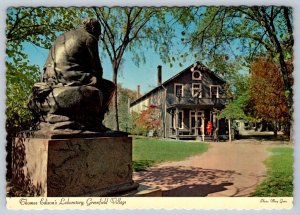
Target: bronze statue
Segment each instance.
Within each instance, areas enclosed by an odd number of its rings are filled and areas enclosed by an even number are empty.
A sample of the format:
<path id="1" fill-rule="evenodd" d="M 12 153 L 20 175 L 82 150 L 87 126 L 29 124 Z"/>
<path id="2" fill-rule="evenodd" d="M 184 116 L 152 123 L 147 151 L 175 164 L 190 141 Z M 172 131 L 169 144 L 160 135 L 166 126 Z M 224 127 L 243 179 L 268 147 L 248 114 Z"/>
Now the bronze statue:
<path id="1" fill-rule="evenodd" d="M 42 79 L 42 83 L 35 83 L 29 105 L 30 109 L 40 118 L 40 129 L 43 130 L 59 132 L 84 131 L 98 131 L 102 132 L 108 130 L 102 123 L 104 116 L 108 109 L 108 106 L 115 89 L 115 85 L 111 82 L 102 78 L 103 71 L 99 57 L 98 42 L 101 31 L 100 23 L 96 20 L 92 19 L 88 19 L 83 22 L 83 28 L 79 28 L 65 33 L 58 37 L 51 48 L 44 67 L 44 71 Z"/>
<path id="2" fill-rule="evenodd" d="M 67 32 L 58 37 L 51 48 L 46 62 L 44 66 L 44 71 L 43 82 L 58 84 L 61 83 L 65 85 L 72 86 L 90 85 L 95 87 L 97 80 L 102 80 L 102 75 L 103 71 L 99 57 L 98 46 L 98 40 L 101 29 L 98 21 L 90 19 L 83 22 L 84 27 Z"/>

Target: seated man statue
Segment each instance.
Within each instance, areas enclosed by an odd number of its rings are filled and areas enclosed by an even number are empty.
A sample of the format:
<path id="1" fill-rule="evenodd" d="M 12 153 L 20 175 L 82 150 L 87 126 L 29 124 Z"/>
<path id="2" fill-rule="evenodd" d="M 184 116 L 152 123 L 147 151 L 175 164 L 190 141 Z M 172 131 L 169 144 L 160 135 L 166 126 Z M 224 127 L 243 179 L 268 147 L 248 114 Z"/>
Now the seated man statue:
<path id="1" fill-rule="evenodd" d="M 99 56 L 98 47 L 98 42 L 101 30 L 100 23 L 96 20 L 92 19 L 88 19 L 83 22 L 83 28 L 79 28 L 65 33 L 58 37 L 51 48 L 44 67 L 44 71 L 41 83 L 34 84 L 33 92 L 30 99 L 29 106 L 35 115 L 39 117 L 40 121 L 40 129 L 53 130 L 71 130 L 104 131 L 108 130 L 102 123 L 104 116 L 108 109 L 109 103 L 115 90 L 115 86 L 112 82 L 102 78 L 103 72 Z"/>

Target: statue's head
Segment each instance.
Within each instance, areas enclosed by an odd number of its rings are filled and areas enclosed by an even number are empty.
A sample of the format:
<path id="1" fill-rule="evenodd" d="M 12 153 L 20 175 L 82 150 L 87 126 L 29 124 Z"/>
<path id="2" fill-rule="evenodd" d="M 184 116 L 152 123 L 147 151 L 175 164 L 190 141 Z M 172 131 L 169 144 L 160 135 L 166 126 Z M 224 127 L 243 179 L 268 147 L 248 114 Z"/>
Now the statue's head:
<path id="1" fill-rule="evenodd" d="M 83 25 L 84 29 L 93 35 L 97 38 L 99 38 L 101 31 L 101 27 L 99 21 L 95 19 L 86 19 L 83 21 Z"/>

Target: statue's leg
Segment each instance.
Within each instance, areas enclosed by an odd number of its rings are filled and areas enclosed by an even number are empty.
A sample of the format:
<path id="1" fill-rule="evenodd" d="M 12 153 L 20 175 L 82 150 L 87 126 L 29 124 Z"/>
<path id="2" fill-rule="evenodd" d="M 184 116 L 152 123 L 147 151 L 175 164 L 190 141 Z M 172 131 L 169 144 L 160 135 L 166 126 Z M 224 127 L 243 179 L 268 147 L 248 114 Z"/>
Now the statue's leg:
<path id="1" fill-rule="evenodd" d="M 100 117 L 103 121 L 105 113 L 109 110 L 108 109 L 109 105 L 116 89 L 116 87 L 114 83 L 108 80 L 104 79 L 102 79 L 100 89 L 103 95 L 103 100 L 102 109 L 100 115 Z"/>

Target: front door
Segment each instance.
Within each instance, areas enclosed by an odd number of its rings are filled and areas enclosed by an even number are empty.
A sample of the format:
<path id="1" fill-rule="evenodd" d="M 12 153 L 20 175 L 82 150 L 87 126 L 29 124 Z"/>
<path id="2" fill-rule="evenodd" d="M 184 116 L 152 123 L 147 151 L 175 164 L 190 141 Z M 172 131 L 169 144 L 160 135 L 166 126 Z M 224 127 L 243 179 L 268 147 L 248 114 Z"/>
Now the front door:
<path id="1" fill-rule="evenodd" d="M 197 133 L 198 135 L 202 134 L 203 124 L 202 120 L 204 119 L 202 119 L 204 116 L 204 111 L 192 111 L 191 109 L 190 114 L 190 124 L 191 134 L 196 134 L 196 130 L 197 128 Z"/>

